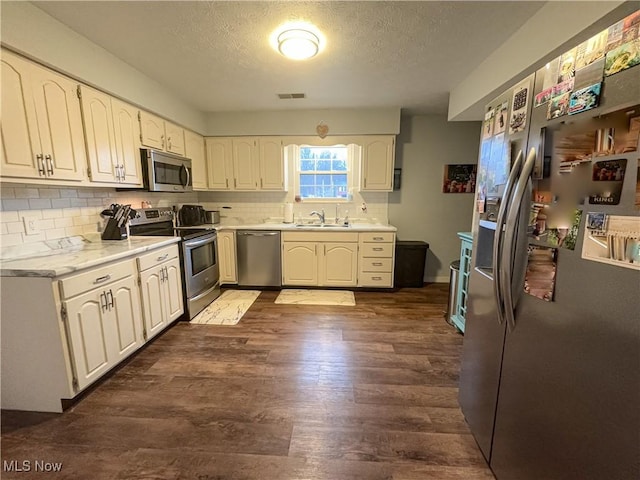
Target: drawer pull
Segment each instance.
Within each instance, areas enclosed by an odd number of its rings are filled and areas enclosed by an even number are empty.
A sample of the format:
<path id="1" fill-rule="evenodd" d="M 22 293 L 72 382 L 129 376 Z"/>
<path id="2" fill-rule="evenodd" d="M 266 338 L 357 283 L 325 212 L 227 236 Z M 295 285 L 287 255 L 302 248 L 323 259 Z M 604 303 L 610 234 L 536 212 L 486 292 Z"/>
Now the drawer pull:
<path id="1" fill-rule="evenodd" d="M 375 262 L 371 264 L 374 266 L 380 266 L 384 265 L 380 262 Z"/>
<path id="2" fill-rule="evenodd" d="M 161 261 L 166 259 L 167 257 L 168 259 L 169 254 L 167 253 L 161 256 L 157 257 L 157 261 Z"/>
<path id="3" fill-rule="evenodd" d="M 378 280 L 378 281 L 382 280 L 382 277 L 377 276 L 375 277 L 371 277 L 373 281 L 374 280 Z"/>
<path id="4" fill-rule="evenodd" d="M 373 240 L 378 241 L 382 241 L 383 239 L 383 237 L 373 237 Z"/>
<path id="5" fill-rule="evenodd" d="M 383 251 L 383 248 L 379 247 L 375 247 L 374 249 L 373 247 L 373 251 Z"/>
<path id="6" fill-rule="evenodd" d="M 109 274 L 104 276 L 96 278 L 93 283 L 96 284 L 104 283 L 104 282 L 109 280 L 111 279 L 111 275 Z"/>

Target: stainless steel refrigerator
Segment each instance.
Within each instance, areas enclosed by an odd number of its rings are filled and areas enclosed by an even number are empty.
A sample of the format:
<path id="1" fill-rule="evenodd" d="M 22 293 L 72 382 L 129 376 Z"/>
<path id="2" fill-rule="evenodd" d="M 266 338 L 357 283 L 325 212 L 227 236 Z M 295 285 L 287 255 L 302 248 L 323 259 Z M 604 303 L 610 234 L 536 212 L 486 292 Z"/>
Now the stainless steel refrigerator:
<path id="1" fill-rule="evenodd" d="M 591 142 L 591 132 L 606 132 L 632 130 L 630 119 L 640 115 L 640 65 L 605 78 L 598 108 L 549 120 L 548 107 L 534 107 L 534 98 L 544 87 L 545 68 L 514 88 L 527 88 L 526 127 L 510 134 L 508 128 L 504 131 L 503 152 L 508 161 L 506 171 L 491 159 L 489 142 L 500 128 L 497 115 L 500 111 L 510 123 L 515 91 L 511 89 L 488 105 L 489 115 L 483 125 L 478 181 L 490 174 L 495 197 L 487 194 L 482 206 L 476 202 L 472 229 L 474 236 L 472 267 L 469 283 L 459 399 L 464 414 L 478 444 L 498 480 L 640 479 L 640 270 L 620 263 L 632 261 L 625 257 L 618 261 L 584 259 L 584 243 L 594 240 L 586 230 L 589 213 L 629 217 L 632 225 L 640 225 L 636 194 L 640 146 L 636 137 L 635 151 L 613 152 L 602 157 L 609 162 L 624 159 L 624 176 L 609 183 L 620 188 L 617 205 L 590 204 L 591 189 L 611 186 L 593 181 L 594 165 L 601 159 L 592 154 L 567 162 L 566 147 Z M 576 210 L 577 230 L 573 230 L 574 249 L 564 248 L 537 234 L 531 213 L 538 200 L 557 215 Z M 538 247 L 550 248 L 554 278 L 552 292 L 544 298 L 526 292 L 532 252 Z M 487 162 L 499 172 L 487 172 Z"/>

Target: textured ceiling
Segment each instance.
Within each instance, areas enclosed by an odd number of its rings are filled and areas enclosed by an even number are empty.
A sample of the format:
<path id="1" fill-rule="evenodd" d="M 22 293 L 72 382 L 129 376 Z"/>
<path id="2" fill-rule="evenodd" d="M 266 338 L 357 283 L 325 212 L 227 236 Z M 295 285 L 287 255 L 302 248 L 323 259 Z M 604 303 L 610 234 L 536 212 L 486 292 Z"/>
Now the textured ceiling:
<path id="1" fill-rule="evenodd" d="M 202 111 L 219 111 L 383 107 L 400 107 L 407 113 L 446 113 L 449 92 L 542 6 L 545 2 L 433 2 L 359 1 L 337 2 L 231 2 L 145 1 L 136 2 L 56 1 L 33 3 L 44 11 L 166 87 L 187 103 Z M 327 37 L 326 49 L 314 59 L 302 63 L 286 60 L 270 48 L 268 39 L 274 29 L 289 19 L 313 22 Z M 301 100 L 279 100 L 277 93 L 305 92 L 308 98 Z"/>

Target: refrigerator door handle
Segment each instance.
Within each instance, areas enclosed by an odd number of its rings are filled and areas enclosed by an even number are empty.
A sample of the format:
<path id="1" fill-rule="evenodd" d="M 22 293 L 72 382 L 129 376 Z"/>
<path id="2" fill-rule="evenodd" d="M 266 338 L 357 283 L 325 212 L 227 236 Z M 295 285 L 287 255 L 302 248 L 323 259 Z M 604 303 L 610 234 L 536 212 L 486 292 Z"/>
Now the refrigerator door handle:
<path id="1" fill-rule="evenodd" d="M 513 200 L 510 205 L 506 220 L 506 224 L 512 227 L 505 236 L 504 247 L 502 251 L 501 266 L 501 283 L 504 302 L 504 310 L 509 331 L 513 331 L 515 327 L 515 319 L 514 312 L 517 300 L 514 296 L 514 290 L 517 293 L 523 279 L 518 274 L 518 278 L 514 278 L 515 263 L 517 255 L 518 239 L 519 233 L 526 234 L 527 223 L 525 215 L 528 211 L 530 198 L 526 198 L 526 192 L 530 190 L 530 179 L 536 159 L 536 151 L 532 147 L 525 161 L 513 194 Z"/>
<path id="2" fill-rule="evenodd" d="M 501 202 L 497 216 L 492 255 L 494 295 L 496 299 L 498 308 L 498 323 L 501 324 L 505 321 L 504 302 L 502 292 L 502 285 L 500 273 L 501 269 L 501 259 L 505 230 L 505 222 L 508 208 L 511 203 L 514 185 L 516 182 L 522 166 L 523 152 L 520 150 L 513 164 L 506 184 L 502 202 Z"/>

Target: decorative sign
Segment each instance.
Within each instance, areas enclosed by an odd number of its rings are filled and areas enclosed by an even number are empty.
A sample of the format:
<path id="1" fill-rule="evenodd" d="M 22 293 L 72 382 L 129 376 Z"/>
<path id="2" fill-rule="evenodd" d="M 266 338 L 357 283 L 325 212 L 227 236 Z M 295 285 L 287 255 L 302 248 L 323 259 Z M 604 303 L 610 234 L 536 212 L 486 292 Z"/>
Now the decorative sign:
<path id="1" fill-rule="evenodd" d="M 509 134 L 511 135 L 525 130 L 526 122 L 527 109 L 529 98 L 529 81 L 528 79 L 515 87 L 514 90 L 511 111 L 511 115 L 509 123 Z"/>
<path id="2" fill-rule="evenodd" d="M 494 134 L 499 134 L 505 132 L 506 128 L 508 111 L 508 102 L 504 102 L 502 105 L 496 108 L 496 112 L 493 131 Z"/>
<path id="3" fill-rule="evenodd" d="M 607 53 L 605 63 L 605 67 L 604 76 L 610 76 L 619 72 L 640 64 L 640 39 L 636 39 L 632 41 L 614 49 Z"/>
<path id="4" fill-rule="evenodd" d="M 443 188 L 443 193 L 471 193 L 475 192 L 476 178 L 476 174 L 477 164 L 451 164 L 449 165 L 445 165 Z"/>
<path id="5" fill-rule="evenodd" d="M 593 164 L 592 181 L 596 182 L 597 191 L 589 196 L 589 204 L 598 205 L 618 205 L 620 202 L 624 177 L 627 161 L 626 159 L 610 160 L 598 161 Z"/>
<path id="6" fill-rule="evenodd" d="M 567 92 L 560 95 L 554 97 L 549 101 L 547 113 L 547 119 L 549 120 L 563 116 L 568 113 L 570 97 L 571 93 Z"/>
<path id="7" fill-rule="evenodd" d="M 599 83 L 576 91 L 570 94 L 569 105 L 568 111 L 569 115 L 580 113 L 594 108 L 599 105 L 601 88 L 601 83 Z"/>

